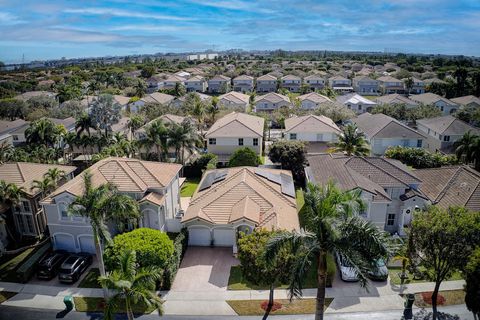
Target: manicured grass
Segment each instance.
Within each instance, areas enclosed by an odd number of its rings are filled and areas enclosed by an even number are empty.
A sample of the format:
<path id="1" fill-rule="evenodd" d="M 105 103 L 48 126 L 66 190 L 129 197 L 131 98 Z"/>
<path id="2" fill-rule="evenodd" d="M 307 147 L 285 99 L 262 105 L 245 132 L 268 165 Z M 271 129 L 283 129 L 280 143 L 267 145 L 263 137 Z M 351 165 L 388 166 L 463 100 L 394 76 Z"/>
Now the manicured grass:
<path id="1" fill-rule="evenodd" d="M 297 188 L 296 191 L 296 196 L 297 208 L 298 212 L 301 212 L 305 203 L 304 196 L 304 194 L 303 189 Z"/>
<path id="2" fill-rule="evenodd" d="M 0 304 L 4 302 L 17 294 L 18 293 L 6 291 L 0 291 Z"/>
<path id="3" fill-rule="evenodd" d="M 30 248 L 14 256 L 8 258 L 8 260 L 1 260 L 4 262 L 0 266 L 0 281 L 11 282 L 17 282 L 16 271 L 21 264 L 27 259 L 34 250 L 34 248 Z"/>
<path id="4" fill-rule="evenodd" d="M 76 310 L 80 312 L 103 312 L 104 308 L 104 298 L 94 297 L 73 297 Z M 139 314 L 147 314 L 152 313 L 155 309 L 152 307 L 148 307 L 141 303 L 133 305 L 133 309 L 134 313 Z M 121 304 L 118 309 L 119 313 L 125 312 L 125 308 L 123 304 Z"/>
<path id="5" fill-rule="evenodd" d="M 99 269 L 97 268 L 91 268 L 83 279 L 79 284 L 78 287 L 81 288 L 101 288 L 101 287 L 98 281 L 98 277 L 100 276 Z"/>
<path id="6" fill-rule="evenodd" d="M 200 181 L 200 178 L 188 178 L 183 184 L 181 190 L 180 196 L 183 197 L 191 197 L 195 191 Z"/>
<path id="7" fill-rule="evenodd" d="M 245 279 L 242 273 L 240 266 L 233 266 L 230 271 L 230 275 L 227 290 L 265 290 L 269 289 L 268 286 L 255 284 Z M 310 269 L 306 276 L 303 286 L 306 288 L 317 288 L 316 265 L 317 264 L 313 264 Z M 327 256 L 328 274 L 330 275 L 329 279 L 333 279 L 335 275 L 336 269 L 335 263 L 333 257 L 329 255 Z M 287 284 L 282 284 L 277 288 L 284 289 L 288 288 Z M 327 280 L 327 286 L 329 281 Z"/>
<path id="8" fill-rule="evenodd" d="M 465 304 L 465 291 L 461 289 L 457 289 L 459 290 L 440 291 L 438 295 L 444 298 L 444 302 L 440 304 L 443 306 Z M 429 307 L 431 306 L 431 292 L 417 293 L 415 295 L 415 303 L 414 301 L 415 306 L 422 308 Z M 428 297 L 430 301 L 425 301 L 424 295 Z M 442 300 L 441 298 L 436 301 Z"/>
<path id="9" fill-rule="evenodd" d="M 394 285 L 399 285 L 401 284 L 401 280 L 399 275 L 401 272 L 401 267 L 388 267 L 389 271 L 389 273 L 390 283 Z M 408 277 L 404 282 L 404 284 L 414 283 L 429 282 L 429 280 L 425 279 L 414 279 L 413 275 L 407 271 L 407 275 Z M 455 272 L 448 280 L 462 280 L 463 278 L 462 274 L 458 272 Z"/>
<path id="10" fill-rule="evenodd" d="M 297 299 L 290 302 L 288 299 L 280 299 L 274 301 L 282 304 L 281 308 L 277 310 L 270 313 L 272 315 L 306 314 L 311 314 L 315 313 L 316 305 L 316 299 Z M 227 302 L 238 315 L 243 316 L 259 316 L 264 314 L 266 312 L 261 308 L 261 304 L 266 300 L 227 300 Z M 325 305 L 325 311 L 327 308 L 333 300 L 332 298 L 326 298 Z"/>

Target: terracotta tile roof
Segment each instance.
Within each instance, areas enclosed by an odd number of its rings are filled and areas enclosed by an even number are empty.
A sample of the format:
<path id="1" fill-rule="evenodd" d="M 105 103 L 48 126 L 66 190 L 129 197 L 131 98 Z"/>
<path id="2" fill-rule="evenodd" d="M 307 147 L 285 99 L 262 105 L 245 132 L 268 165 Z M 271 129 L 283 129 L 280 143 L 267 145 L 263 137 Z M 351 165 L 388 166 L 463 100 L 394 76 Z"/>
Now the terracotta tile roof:
<path id="1" fill-rule="evenodd" d="M 131 98 L 129 97 L 124 96 L 120 95 L 113 95 L 113 97 L 114 101 L 115 101 L 122 106 L 128 104 Z"/>
<path id="2" fill-rule="evenodd" d="M 274 76 L 270 74 L 266 74 L 257 78 L 257 81 L 270 81 L 277 80 L 277 77 Z"/>
<path id="3" fill-rule="evenodd" d="M 250 96 L 242 93 L 240 92 L 230 91 L 232 92 L 229 92 L 219 96 L 219 100 L 226 99 L 224 100 L 231 101 L 232 103 L 241 104 L 248 104 L 249 102 Z"/>
<path id="4" fill-rule="evenodd" d="M 315 115 L 309 115 L 305 116 L 297 117 L 292 117 L 285 120 L 285 132 L 289 132 L 293 130 L 293 132 L 323 132 L 340 133 L 341 131 L 335 123 L 329 118 L 322 115 L 319 116 Z"/>
<path id="5" fill-rule="evenodd" d="M 307 76 L 303 79 L 306 80 L 325 80 L 325 78 L 320 75 L 316 74 L 311 75 Z"/>
<path id="6" fill-rule="evenodd" d="M 249 167 L 226 168 L 227 174 L 224 180 L 213 184 L 210 188 L 195 192 L 182 222 L 187 222 L 191 220 L 200 219 L 212 224 L 227 224 L 240 219 L 247 219 L 255 223 L 257 227 L 291 230 L 299 228 L 298 216 L 295 198 L 284 194 L 280 185 L 255 173 L 258 168 Z M 290 171 L 261 168 L 275 174 L 285 174 L 291 177 Z M 207 175 L 212 170 L 208 170 L 200 183 L 202 183 Z"/>
<path id="7" fill-rule="evenodd" d="M 427 169 L 419 169 L 415 171 L 416 175 L 423 181 L 419 188 L 422 193 L 427 196 L 432 203 L 444 208 L 451 206 L 464 206 L 473 211 L 480 211 L 480 174 L 476 171 L 467 166 L 453 166 Z"/>
<path id="8" fill-rule="evenodd" d="M 139 201 L 139 203 L 146 202 L 150 202 L 156 205 L 161 205 L 165 202 L 165 198 L 164 196 L 154 192 L 150 192 Z"/>
<path id="9" fill-rule="evenodd" d="M 211 81 L 230 81 L 231 79 L 232 78 L 222 75 L 216 75 L 212 78 L 208 80 Z"/>
<path id="10" fill-rule="evenodd" d="M 281 80 L 293 80 L 297 81 L 301 80 L 301 78 L 297 76 L 293 75 L 286 75 L 282 77 L 281 76 Z"/>
<path id="11" fill-rule="evenodd" d="M 175 98 L 174 96 L 167 94 L 159 92 L 155 92 L 148 95 L 141 99 L 146 103 L 154 103 L 167 104 L 174 100 Z"/>
<path id="12" fill-rule="evenodd" d="M 447 116 L 442 116 L 433 118 L 417 120 L 417 123 L 430 129 L 442 135 L 462 135 L 467 132 L 471 131 L 478 134 L 480 130 L 457 118 L 450 115 L 445 115 Z"/>
<path id="13" fill-rule="evenodd" d="M 91 166 L 88 170 L 92 175 L 92 183 L 95 187 L 105 183 L 111 183 L 118 188 L 120 192 L 144 193 L 151 189 L 160 189 L 168 186 L 178 173 L 182 166 L 179 164 L 144 161 L 131 158 L 123 158 L 111 157 L 102 160 Z M 83 194 L 83 178 L 84 172 L 56 190 L 45 200 L 47 202 L 57 195 L 66 192 L 77 196 Z"/>
<path id="14" fill-rule="evenodd" d="M 460 105 L 467 105 L 473 103 L 480 105 L 480 98 L 477 97 L 472 95 L 468 95 L 468 96 L 459 97 L 450 99 L 452 101 Z"/>
<path id="15" fill-rule="evenodd" d="M 456 105 L 454 102 L 439 95 L 429 92 L 427 93 L 415 95 L 410 95 L 409 98 L 420 103 L 427 105 L 433 104 L 439 101 L 442 101 L 449 105 Z"/>
<path id="16" fill-rule="evenodd" d="M 355 122 L 360 130 L 365 133 L 368 138 L 392 138 L 415 139 L 422 139 L 426 138 L 425 135 L 413 129 L 393 118 L 383 114 L 371 114 L 367 112 L 351 120 Z"/>
<path id="17" fill-rule="evenodd" d="M 8 183 L 13 183 L 19 187 L 24 187 L 26 193 L 32 196 L 37 194 L 38 192 L 31 190 L 32 185 L 34 180 L 42 180 L 44 175 L 48 172 L 49 169 L 57 168 L 64 171 L 67 175 L 71 173 L 77 169 L 73 166 L 56 165 L 52 164 L 26 163 L 27 162 L 17 162 L 15 163 L 5 163 L 0 165 L 0 180 L 3 180 Z"/>
<path id="18" fill-rule="evenodd" d="M 234 81 L 239 80 L 249 80 L 253 81 L 255 79 L 251 76 L 247 75 L 241 75 L 236 77 L 232 80 Z"/>
<path id="19" fill-rule="evenodd" d="M 257 103 L 259 101 L 264 100 L 268 101 L 272 103 L 277 103 L 283 101 L 290 103 L 290 102 L 289 98 L 283 95 L 277 93 L 271 92 L 264 95 L 258 96 L 255 99 L 255 103 Z"/>
<path id="20" fill-rule="evenodd" d="M 418 103 L 410 99 L 409 99 L 403 95 L 397 94 L 391 94 L 387 95 L 381 96 L 375 99 L 376 102 L 382 104 L 403 104 L 412 106 L 416 106 L 419 104 Z"/>
<path id="21" fill-rule="evenodd" d="M 13 121 L 10 121 L 0 120 L 0 134 L 2 134 L 12 132 L 20 128 L 28 125 L 30 123 L 26 121 L 21 119 L 17 119 Z"/>
<path id="22" fill-rule="evenodd" d="M 331 102 L 333 101 L 329 98 L 325 96 L 315 92 L 311 92 L 313 93 L 309 93 L 296 97 L 301 101 L 307 100 L 317 103 Z"/>
<path id="23" fill-rule="evenodd" d="M 163 81 L 166 82 L 181 82 L 185 81 L 185 78 L 178 75 L 173 74 L 175 75 L 170 75 Z"/>
<path id="24" fill-rule="evenodd" d="M 207 137 L 263 137 L 264 125 L 265 120 L 263 118 L 242 113 L 233 112 L 217 120 L 207 132 L 205 135 Z"/>
<path id="25" fill-rule="evenodd" d="M 402 81 L 391 76 L 382 76 L 377 79 L 377 81 L 382 82 L 398 82 L 403 84 L 403 82 Z"/>
<path id="26" fill-rule="evenodd" d="M 205 81 L 205 78 L 201 76 L 197 75 L 195 76 L 194 76 L 186 80 L 185 82 L 198 82 Z"/>
<path id="27" fill-rule="evenodd" d="M 347 80 L 350 81 L 350 80 L 342 76 L 336 75 L 338 76 L 333 76 L 328 79 L 330 81 L 343 81 Z"/>

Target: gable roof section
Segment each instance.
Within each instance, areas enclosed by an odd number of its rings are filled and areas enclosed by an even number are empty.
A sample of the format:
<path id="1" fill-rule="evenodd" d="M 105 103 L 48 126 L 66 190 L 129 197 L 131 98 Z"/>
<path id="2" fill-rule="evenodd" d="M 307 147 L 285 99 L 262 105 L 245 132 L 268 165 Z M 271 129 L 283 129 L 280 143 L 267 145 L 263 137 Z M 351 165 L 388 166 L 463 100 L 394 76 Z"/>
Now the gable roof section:
<path id="1" fill-rule="evenodd" d="M 409 99 L 403 95 L 397 94 L 391 94 L 387 95 L 381 96 L 375 99 L 376 102 L 382 104 L 402 104 L 414 106 L 417 106 L 418 104 L 417 102 L 410 99 Z"/>
<path id="2" fill-rule="evenodd" d="M 330 118 L 324 116 L 310 115 L 305 116 L 297 117 L 292 117 L 285 120 L 285 132 L 289 132 L 293 130 L 296 132 L 325 132 L 340 133 L 341 131 L 338 127 Z"/>
<path id="3" fill-rule="evenodd" d="M 265 120 L 263 118 L 243 113 L 233 112 L 217 120 L 207 132 L 204 136 L 208 137 L 263 137 L 264 125 Z"/>
<path id="4" fill-rule="evenodd" d="M 13 121 L 0 120 L 0 134 L 4 134 L 7 133 L 12 132 L 29 124 L 30 123 L 22 119 L 17 119 Z"/>
<path id="5" fill-rule="evenodd" d="M 208 80 L 211 81 L 229 81 L 232 79 L 228 77 L 223 75 L 216 75 L 212 78 Z"/>
<path id="6" fill-rule="evenodd" d="M 350 94 L 342 95 L 337 97 L 337 101 L 343 104 L 351 103 L 354 104 L 358 104 L 360 103 L 364 105 L 376 105 L 376 103 L 356 93 L 348 93 Z"/>
<path id="7" fill-rule="evenodd" d="M 290 103 L 290 102 L 289 98 L 283 95 L 277 93 L 271 92 L 264 95 L 258 96 L 255 99 L 255 103 L 259 102 L 257 101 L 265 100 L 272 103 L 277 103 L 283 101 Z"/>
<path id="8" fill-rule="evenodd" d="M 402 81 L 391 76 L 382 76 L 377 79 L 377 81 L 382 82 L 396 82 L 403 83 Z"/>
<path id="9" fill-rule="evenodd" d="M 472 95 L 468 95 L 466 96 L 465 96 L 449 99 L 453 102 L 460 105 L 467 105 L 473 103 L 480 105 L 480 98 L 477 97 Z"/>
<path id="10" fill-rule="evenodd" d="M 236 77 L 232 80 L 234 81 L 239 80 L 249 80 L 253 81 L 255 79 L 251 76 L 247 75 L 241 75 Z"/>
<path id="11" fill-rule="evenodd" d="M 314 74 L 304 77 L 304 80 L 325 80 L 325 78 L 318 74 Z"/>
<path id="12" fill-rule="evenodd" d="M 462 135 L 470 130 L 474 133 L 480 133 L 480 130 L 457 118 L 450 115 L 445 115 L 447 116 L 442 116 L 433 118 L 417 120 L 417 123 L 426 127 L 442 135 Z"/>
<path id="13" fill-rule="evenodd" d="M 410 99 L 426 105 L 433 104 L 439 101 L 442 101 L 449 105 L 456 105 L 454 102 L 439 95 L 429 92 L 425 93 L 416 95 L 410 95 L 409 97 Z"/>
<path id="14" fill-rule="evenodd" d="M 368 136 L 368 138 L 393 138 L 416 139 L 422 139 L 426 137 L 424 135 L 393 118 L 383 114 L 371 114 L 366 112 L 351 120 L 357 124 L 358 128 Z"/>
<path id="15" fill-rule="evenodd" d="M 300 101 L 308 100 L 313 102 L 316 103 L 332 102 L 333 101 L 329 98 L 316 92 L 312 92 L 310 93 L 304 94 L 297 97 Z"/>
<path id="16" fill-rule="evenodd" d="M 278 78 L 270 74 L 266 74 L 257 78 L 257 81 L 271 81 L 275 80 L 276 81 L 277 79 Z"/>
<path id="17" fill-rule="evenodd" d="M 297 76 L 293 75 L 292 75 L 288 74 L 290 75 L 286 75 L 282 77 L 281 76 L 281 80 L 290 80 L 297 81 L 301 80 L 301 78 Z"/>
<path id="18" fill-rule="evenodd" d="M 248 104 L 249 102 L 250 96 L 242 93 L 241 92 L 231 91 L 229 92 L 224 94 L 218 97 L 220 101 L 221 100 L 224 99 L 232 102 L 238 104 Z"/>
<path id="19" fill-rule="evenodd" d="M 148 95 L 141 99 L 146 103 L 154 103 L 167 104 L 174 100 L 175 98 L 174 96 L 167 94 L 159 92 L 155 92 Z"/>

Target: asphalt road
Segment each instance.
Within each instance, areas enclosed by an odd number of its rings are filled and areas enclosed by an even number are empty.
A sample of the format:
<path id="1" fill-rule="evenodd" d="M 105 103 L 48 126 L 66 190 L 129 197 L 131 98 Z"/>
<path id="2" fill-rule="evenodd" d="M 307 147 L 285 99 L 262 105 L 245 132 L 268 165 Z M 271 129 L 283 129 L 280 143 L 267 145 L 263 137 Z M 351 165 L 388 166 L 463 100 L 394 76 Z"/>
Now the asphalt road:
<path id="1" fill-rule="evenodd" d="M 55 319 L 62 318 L 66 320 L 98 320 L 103 319 L 103 314 L 99 313 L 82 313 L 72 311 L 65 315 L 54 310 L 12 307 L 0 305 L 0 320 L 32 320 Z M 403 311 L 396 310 L 391 311 L 364 313 L 348 313 L 334 314 L 330 313 L 325 316 L 325 320 L 400 320 Z M 262 318 L 259 316 L 254 317 L 250 316 L 246 317 L 234 316 L 163 316 L 160 318 L 156 315 L 144 315 L 136 318 L 142 320 L 160 319 L 167 320 L 194 320 L 192 319 L 205 320 L 209 319 L 216 320 L 257 320 Z M 442 308 L 441 311 L 459 315 L 462 320 L 473 320 L 472 314 L 468 312 L 464 306 L 452 306 Z M 287 316 L 272 316 L 268 319 L 277 320 L 314 320 L 313 315 L 291 315 Z M 126 316 L 119 315 L 116 319 L 119 320 L 127 319 Z"/>

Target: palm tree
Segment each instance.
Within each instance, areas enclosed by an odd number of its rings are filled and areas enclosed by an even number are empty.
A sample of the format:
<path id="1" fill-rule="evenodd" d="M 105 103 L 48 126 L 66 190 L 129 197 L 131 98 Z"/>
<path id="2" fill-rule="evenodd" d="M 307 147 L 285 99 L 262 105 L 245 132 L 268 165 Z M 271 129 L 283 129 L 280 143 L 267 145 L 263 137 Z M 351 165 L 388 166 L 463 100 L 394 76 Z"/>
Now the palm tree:
<path id="1" fill-rule="evenodd" d="M 13 211 L 13 207 L 18 207 L 19 204 L 22 197 L 24 197 L 26 193 L 24 187 L 19 187 L 13 183 L 8 183 L 4 180 L 0 180 L 0 202 L 6 205 L 11 208 L 11 211 Z M 6 229 L 12 239 L 14 239 L 13 234 L 9 228 L 10 223 L 6 223 Z M 1 214 L 6 221 L 8 218 L 4 213 Z M 12 218 L 12 215 L 9 216 Z"/>
<path id="2" fill-rule="evenodd" d="M 175 151 L 176 161 L 183 165 L 184 161 L 185 151 L 192 153 L 196 145 L 200 140 L 196 131 L 196 129 L 188 119 L 186 119 L 180 124 L 173 123 L 169 126 L 168 131 L 168 135 L 169 139 L 168 142 L 169 146 L 174 147 Z"/>
<path id="3" fill-rule="evenodd" d="M 71 159 L 71 155 L 73 154 L 75 145 L 78 145 L 78 142 L 79 140 L 76 133 L 74 132 L 68 132 L 64 137 L 65 144 L 67 144 L 64 147 L 64 154 L 67 154 L 70 162 Z"/>
<path id="4" fill-rule="evenodd" d="M 168 153 L 168 146 L 167 142 L 168 136 L 168 130 L 161 119 L 158 119 L 153 121 L 146 127 L 145 132 L 145 140 L 144 138 L 143 143 L 149 151 L 152 146 L 156 147 L 157 154 L 159 161 L 165 160 Z"/>
<path id="5" fill-rule="evenodd" d="M 345 152 L 349 156 L 353 155 L 360 156 L 369 156 L 370 152 L 364 133 L 359 131 L 356 124 L 348 124 L 343 128 L 342 133 L 338 135 L 338 142 L 335 143 L 333 147 L 329 149 L 329 152 Z"/>
<path id="6" fill-rule="evenodd" d="M 215 123 L 216 117 L 216 116 L 219 112 L 219 110 L 218 105 L 214 104 L 213 103 L 209 104 L 206 110 L 206 113 L 209 115 L 210 119 L 210 124 L 211 124 Z"/>
<path id="7" fill-rule="evenodd" d="M 191 109 L 191 114 L 197 121 L 198 125 L 198 129 L 200 132 L 201 136 L 203 136 L 203 128 L 206 111 L 204 103 L 200 100 L 194 104 L 192 111 Z"/>
<path id="8" fill-rule="evenodd" d="M 467 164 L 474 162 L 475 160 L 475 156 L 476 152 L 475 147 L 478 143 L 477 141 L 480 137 L 474 134 L 470 130 L 463 135 L 461 139 L 457 140 L 454 145 L 455 147 L 455 153 L 458 159 Z M 475 167 L 478 164 L 475 162 Z"/>
<path id="9" fill-rule="evenodd" d="M 296 254 L 289 289 L 290 298 L 302 296 L 302 284 L 309 267 L 313 263 L 317 263 L 317 277 L 316 320 L 322 320 L 324 312 L 326 279 L 327 275 L 327 254 L 339 254 L 354 270 L 362 286 L 366 286 L 368 270 L 376 267 L 377 259 L 387 259 L 392 253 L 392 246 L 387 235 L 371 223 L 360 217 L 357 213 L 362 212 L 365 206 L 361 198 L 361 190 L 347 191 L 341 191 L 331 182 L 323 186 L 308 184 L 305 198 L 304 229 L 297 231 L 281 233 L 270 240 L 267 244 L 265 255 L 266 259 L 271 260 L 286 246 L 290 246 Z"/>
<path id="10" fill-rule="evenodd" d="M 65 177 L 65 171 L 56 167 L 55 167 L 53 168 L 48 169 L 47 173 L 45 173 L 44 177 L 49 179 L 53 182 L 55 189 L 58 185 L 59 180 Z"/>
<path id="11" fill-rule="evenodd" d="M 107 300 L 104 311 L 105 320 L 114 320 L 116 312 L 121 304 L 124 304 L 126 313 L 129 320 L 134 320 L 133 305 L 141 303 L 148 307 L 153 306 L 158 310 L 160 316 L 163 313 L 162 308 L 162 300 L 155 294 L 155 286 L 157 281 L 161 279 L 162 275 L 162 270 L 155 267 L 138 269 L 136 261 L 136 252 L 128 250 L 122 252 L 118 259 L 118 268 L 104 276 L 100 276 L 98 280 L 104 289 L 112 289 L 116 293 Z"/>
<path id="12" fill-rule="evenodd" d="M 408 95 L 410 95 L 412 87 L 413 87 L 414 83 L 414 81 L 412 77 L 409 77 L 405 79 L 404 82 L 406 88 L 408 93 Z"/>
<path id="13" fill-rule="evenodd" d="M 91 116 L 85 112 L 84 112 L 76 118 L 75 125 L 75 129 L 79 137 L 83 132 L 87 132 L 87 133 L 90 138 L 91 134 L 91 133 L 90 129 L 96 129 L 95 126 L 94 122 Z"/>
<path id="14" fill-rule="evenodd" d="M 134 219 L 139 217 L 139 207 L 137 202 L 129 196 L 118 193 L 117 189 L 112 184 L 103 184 L 97 187 L 92 186 L 92 174 L 87 170 L 83 176 L 84 190 L 83 195 L 77 196 L 69 206 L 69 214 L 85 217 L 89 219 L 92 229 L 93 237 L 101 276 L 105 276 L 105 268 L 103 258 L 101 243 L 110 241 L 110 234 L 106 222 L 108 221 L 128 218 L 129 219 Z"/>
<path id="15" fill-rule="evenodd" d="M 33 180 L 32 184 L 31 191 L 36 190 L 41 193 L 41 197 L 42 199 L 55 189 L 56 183 L 50 178 L 46 176 L 41 180 Z"/>
<path id="16" fill-rule="evenodd" d="M 47 147 L 53 147 L 59 140 L 61 133 L 60 127 L 56 125 L 50 120 L 45 118 L 41 118 L 32 122 L 26 130 L 25 132 L 26 142 L 29 144 L 41 144 Z"/>
<path id="17" fill-rule="evenodd" d="M 141 128 L 144 124 L 144 119 L 142 116 L 138 115 L 132 115 L 127 124 L 128 127 L 130 131 L 131 137 L 129 138 L 133 139 L 136 131 Z"/>

